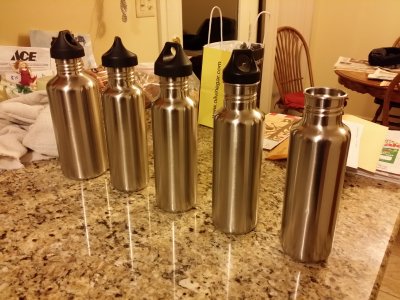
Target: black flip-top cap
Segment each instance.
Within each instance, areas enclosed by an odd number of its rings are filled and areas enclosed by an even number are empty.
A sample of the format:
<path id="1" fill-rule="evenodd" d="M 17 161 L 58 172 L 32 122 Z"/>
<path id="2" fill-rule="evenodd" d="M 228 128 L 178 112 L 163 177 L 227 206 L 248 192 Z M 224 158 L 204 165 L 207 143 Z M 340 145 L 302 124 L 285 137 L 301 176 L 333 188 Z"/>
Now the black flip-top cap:
<path id="1" fill-rule="evenodd" d="M 50 57 L 57 59 L 70 59 L 83 57 L 85 55 L 84 48 L 75 40 L 73 36 L 69 30 L 64 30 L 59 32 L 58 37 L 52 40 L 50 51 Z"/>
<path id="2" fill-rule="evenodd" d="M 113 45 L 111 47 L 107 52 L 102 55 L 102 65 L 106 67 L 115 67 L 113 68 L 122 67 L 130 67 L 135 66 L 139 63 L 136 55 L 125 48 L 120 37 L 116 36 L 114 39 Z"/>
<path id="3" fill-rule="evenodd" d="M 249 49 L 234 49 L 230 59 L 223 71 L 223 80 L 225 83 L 238 84 L 250 84 L 257 83 L 260 79 L 260 72 L 257 66 L 253 56 L 253 51 Z"/>
<path id="4" fill-rule="evenodd" d="M 192 63 L 184 52 L 181 45 L 179 43 L 171 42 L 166 42 L 163 49 L 155 62 L 154 69 L 154 73 L 159 76 L 168 77 L 184 77 L 192 75 Z M 175 53 L 171 52 L 174 48 Z"/>

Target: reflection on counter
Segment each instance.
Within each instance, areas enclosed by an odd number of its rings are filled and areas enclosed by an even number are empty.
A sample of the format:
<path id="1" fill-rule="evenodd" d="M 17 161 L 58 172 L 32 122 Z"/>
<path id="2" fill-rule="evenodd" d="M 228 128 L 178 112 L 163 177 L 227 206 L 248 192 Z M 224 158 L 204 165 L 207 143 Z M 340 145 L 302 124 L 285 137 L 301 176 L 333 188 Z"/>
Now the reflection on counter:
<path id="1" fill-rule="evenodd" d="M 155 204 L 153 160 L 149 160 L 151 177 L 147 188 L 135 193 L 125 193 L 112 189 L 108 172 L 94 179 L 83 181 L 76 181 L 65 178 L 56 160 L 34 162 L 23 169 L 0 172 L 0 298 L 75 298 L 112 299 L 116 298 L 181 299 L 191 298 L 202 299 L 244 298 L 253 299 L 267 298 L 280 299 L 313 299 L 330 298 L 366 299 L 377 290 L 383 273 L 388 245 L 399 226 L 400 191 L 396 185 L 350 174 L 346 176 L 337 223 L 335 239 L 331 255 L 326 263 L 308 265 L 295 262 L 283 254 L 279 238 L 285 171 L 285 162 L 262 161 L 258 222 L 256 229 L 245 235 L 228 235 L 214 229 L 211 216 L 212 129 L 199 126 L 199 158 L 198 199 L 196 208 L 185 213 L 175 214 L 163 212 Z M 149 135 L 150 150 L 152 141 Z"/>

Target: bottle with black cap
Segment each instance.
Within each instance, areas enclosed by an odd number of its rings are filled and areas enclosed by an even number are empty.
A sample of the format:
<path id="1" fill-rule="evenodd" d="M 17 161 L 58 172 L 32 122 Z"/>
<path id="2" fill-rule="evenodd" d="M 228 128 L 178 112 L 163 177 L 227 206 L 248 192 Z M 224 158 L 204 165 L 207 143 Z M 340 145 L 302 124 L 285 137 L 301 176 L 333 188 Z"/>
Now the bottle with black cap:
<path id="1" fill-rule="evenodd" d="M 114 188 L 124 191 L 136 191 L 145 188 L 148 183 L 148 158 L 145 113 L 145 105 L 142 91 L 135 81 L 134 67 L 139 63 L 136 55 L 125 48 L 119 36 L 114 39 L 112 47 L 102 55 L 102 65 L 106 68 L 108 76 L 108 83 L 102 97 L 104 112 L 109 161 L 110 165 L 111 182 Z"/>
<path id="2" fill-rule="evenodd" d="M 195 206 L 196 198 L 197 164 L 197 125 L 198 103 L 188 96 L 188 78 L 192 73 L 192 65 L 179 43 L 167 42 L 155 63 L 154 72 L 160 79 L 160 97 L 152 105 L 152 117 L 154 156 L 156 199 L 158 207 L 168 212 L 181 212 L 189 210 Z"/>
<path id="3" fill-rule="evenodd" d="M 224 91 L 224 106 L 216 112 L 214 119 L 213 152 L 213 178 L 212 201 L 212 216 L 214 225 L 217 229 L 229 234 L 245 234 L 255 228 L 257 221 L 257 208 L 262 156 L 262 141 L 264 114 L 256 107 L 257 91 L 260 78 L 260 74 L 253 56 L 252 49 L 237 49 L 232 52 L 230 60 L 223 71 Z"/>
<path id="4" fill-rule="evenodd" d="M 56 60 L 57 75 L 49 81 L 46 87 L 49 98 L 49 102 L 62 172 L 67 177 L 73 179 L 87 179 L 99 176 L 107 170 L 108 166 L 106 141 L 102 110 L 100 100 L 100 92 L 96 79 L 84 71 L 82 59 L 84 55 L 84 49 L 74 38 L 68 30 L 60 31 L 57 38 L 53 39 L 50 50 L 50 56 Z"/>

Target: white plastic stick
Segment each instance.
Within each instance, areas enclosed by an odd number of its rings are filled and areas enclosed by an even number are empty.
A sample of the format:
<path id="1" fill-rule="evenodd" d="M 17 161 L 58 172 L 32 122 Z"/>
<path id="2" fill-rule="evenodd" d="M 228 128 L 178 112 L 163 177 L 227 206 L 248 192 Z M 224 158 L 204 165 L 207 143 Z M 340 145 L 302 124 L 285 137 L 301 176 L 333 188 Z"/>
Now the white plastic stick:
<path id="1" fill-rule="evenodd" d="M 271 15 L 271 13 L 267 11 L 261 11 L 257 16 L 254 24 L 252 25 L 254 26 L 250 26 L 248 38 L 248 42 L 252 41 L 251 40 L 252 28 L 256 28 L 258 23 L 259 17 L 264 14 L 268 15 L 268 20 L 270 19 Z M 266 30 L 265 32 L 266 27 L 265 25 L 264 34 L 266 34 Z M 256 30 L 253 31 L 256 32 Z M 267 21 L 266 19 L 265 22 Z"/>
<path id="2" fill-rule="evenodd" d="M 214 6 L 211 11 L 210 16 L 209 23 L 208 40 L 208 44 L 210 44 L 211 29 L 212 23 L 212 18 L 214 10 L 217 9 L 219 11 L 220 19 L 220 40 L 222 43 L 223 39 L 223 24 L 222 13 L 220 7 L 216 6 Z"/>

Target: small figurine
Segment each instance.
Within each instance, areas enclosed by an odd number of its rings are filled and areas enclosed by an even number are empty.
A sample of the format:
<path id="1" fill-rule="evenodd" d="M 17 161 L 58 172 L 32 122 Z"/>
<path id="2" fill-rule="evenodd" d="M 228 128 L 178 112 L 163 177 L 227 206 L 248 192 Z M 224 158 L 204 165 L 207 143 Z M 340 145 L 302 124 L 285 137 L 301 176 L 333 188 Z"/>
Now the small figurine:
<path id="1" fill-rule="evenodd" d="M 32 76 L 31 71 L 28 65 L 25 61 L 18 60 L 14 63 L 14 67 L 16 71 L 16 72 L 20 74 L 20 80 L 18 84 L 17 85 L 17 89 L 18 93 L 22 93 L 24 94 L 29 93 L 36 88 L 36 84 L 37 76 Z"/>

